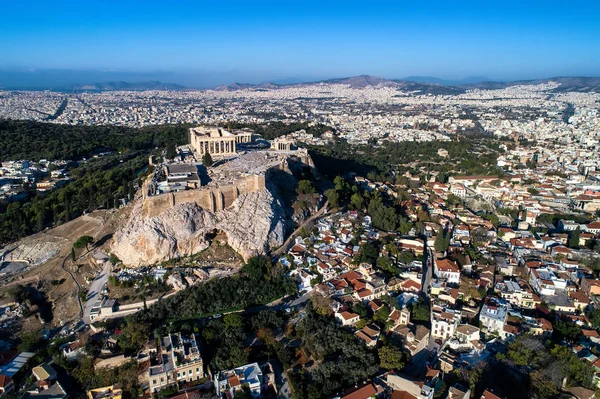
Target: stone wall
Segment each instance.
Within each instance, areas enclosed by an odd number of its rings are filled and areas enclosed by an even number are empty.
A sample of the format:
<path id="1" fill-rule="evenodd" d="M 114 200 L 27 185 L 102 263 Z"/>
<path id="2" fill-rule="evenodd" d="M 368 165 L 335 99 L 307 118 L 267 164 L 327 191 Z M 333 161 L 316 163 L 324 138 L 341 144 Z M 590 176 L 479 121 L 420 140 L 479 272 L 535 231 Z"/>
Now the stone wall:
<path id="1" fill-rule="evenodd" d="M 195 203 L 201 208 L 215 212 L 228 208 L 242 194 L 259 191 L 266 188 L 266 181 L 265 174 L 251 175 L 239 179 L 233 184 L 223 186 L 216 188 L 210 187 L 206 187 L 195 190 L 189 190 L 158 195 L 144 198 L 143 213 L 143 218 L 155 216 L 176 205 L 186 203 Z"/>

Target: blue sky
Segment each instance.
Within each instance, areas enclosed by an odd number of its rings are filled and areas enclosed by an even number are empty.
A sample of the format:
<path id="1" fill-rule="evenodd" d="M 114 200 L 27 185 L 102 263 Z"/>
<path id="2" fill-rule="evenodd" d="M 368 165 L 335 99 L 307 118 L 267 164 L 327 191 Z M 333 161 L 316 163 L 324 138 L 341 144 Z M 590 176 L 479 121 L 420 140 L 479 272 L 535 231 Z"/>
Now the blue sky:
<path id="1" fill-rule="evenodd" d="M 540 78 L 561 75 L 600 76 L 600 1 L 462 1 L 458 0 L 341 2 L 287 1 L 274 2 L 188 1 L 20 1 L 0 1 L 0 68 L 63 69 L 94 69 L 124 71 L 168 71 L 183 75 L 204 74 L 218 80 L 241 81 L 261 81 L 291 78 L 309 79 L 367 74 L 395 78 L 417 75 L 456 79 L 471 76 L 484 76 L 494 79 Z"/>

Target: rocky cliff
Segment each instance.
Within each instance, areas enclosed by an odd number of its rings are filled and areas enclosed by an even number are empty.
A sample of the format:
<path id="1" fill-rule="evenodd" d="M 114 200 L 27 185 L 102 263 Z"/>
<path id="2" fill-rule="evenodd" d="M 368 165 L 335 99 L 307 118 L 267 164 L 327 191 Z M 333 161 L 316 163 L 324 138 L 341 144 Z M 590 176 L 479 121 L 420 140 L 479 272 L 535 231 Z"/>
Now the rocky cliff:
<path id="1" fill-rule="evenodd" d="M 216 212 L 212 212 L 202 208 L 194 202 L 178 204 L 155 216 L 144 218 L 142 212 L 143 204 L 141 200 L 136 204 L 127 223 L 115 233 L 111 246 L 112 252 L 122 260 L 126 266 L 139 266 L 155 264 L 170 259 L 190 255 L 201 251 L 209 246 L 211 238 L 215 232 L 223 232 L 227 237 L 228 244 L 245 259 L 257 254 L 265 253 L 269 247 L 278 246 L 283 243 L 286 229 L 286 216 L 282 202 L 268 188 L 240 195 L 229 208 Z"/>

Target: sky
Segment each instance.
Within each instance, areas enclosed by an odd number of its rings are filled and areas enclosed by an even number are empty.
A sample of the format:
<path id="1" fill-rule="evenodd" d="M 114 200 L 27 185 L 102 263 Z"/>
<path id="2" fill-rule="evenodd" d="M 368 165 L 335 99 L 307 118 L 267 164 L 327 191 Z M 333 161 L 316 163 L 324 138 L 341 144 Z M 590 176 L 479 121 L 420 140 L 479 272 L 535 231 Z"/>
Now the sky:
<path id="1" fill-rule="evenodd" d="M 112 77 L 127 73 L 142 77 L 157 77 L 184 84 L 205 85 L 238 82 L 291 81 L 342 77 L 366 74 L 389 78 L 401 78 L 409 76 L 433 76 L 446 79 L 460 79 L 476 75 L 497 80 L 509 80 L 563 76 L 600 76 L 600 1 L 515 1 L 493 0 L 367 1 L 239 1 L 138 1 L 86 0 L 24 1 L 0 0 L 0 71 L 17 70 L 36 74 L 43 70 L 103 72 Z"/>

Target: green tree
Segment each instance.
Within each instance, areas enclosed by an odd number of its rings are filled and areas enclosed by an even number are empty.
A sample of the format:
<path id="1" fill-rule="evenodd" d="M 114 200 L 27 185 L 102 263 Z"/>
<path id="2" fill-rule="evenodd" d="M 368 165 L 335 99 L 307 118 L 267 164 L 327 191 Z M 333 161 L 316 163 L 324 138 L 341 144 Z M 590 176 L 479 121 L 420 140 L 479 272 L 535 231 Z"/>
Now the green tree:
<path id="1" fill-rule="evenodd" d="M 580 227 L 578 226 L 575 230 L 570 232 L 568 238 L 568 247 L 578 249 L 580 245 Z"/>
<path id="2" fill-rule="evenodd" d="M 392 266 L 389 258 L 385 256 L 382 256 L 378 258 L 376 262 L 376 266 L 377 268 L 385 271 L 389 271 L 390 270 Z"/>
<path id="3" fill-rule="evenodd" d="M 600 328 L 600 309 L 598 308 L 593 308 L 587 315 L 589 320 L 594 328 Z"/>
<path id="4" fill-rule="evenodd" d="M 407 218 L 403 217 L 399 217 L 399 225 L 398 229 L 401 234 L 404 235 L 408 234 L 413 227 L 413 223 Z"/>
<path id="5" fill-rule="evenodd" d="M 89 236 L 82 236 L 77 239 L 73 245 L 73 248 L 76 249 L 88 248 L 88 245 L 92 244 L 94 241 L 93 237 Z"/>
<path id="6" fill-rule="evenodd" d="M 381 368 L 391 370 L 393 369 L 398 370 L 402 369 L 406 364 L 408 360 L 408 354 L 404 352 L 399 348 L 395 346 L 387 345 L 382 347 L 378 349 L 379 360 L 379 364 Z"/>
<path id="7" fill-rule="evenodd" d="M 419 301 L 411 305 L 411 318 L 415 321 L 426 322 L 430 321 L 430 311 L 429 306 L 422 300 L 424 299 L 419 299 Z"/>
<path id="8" fill-rule="evenodd" d="M 213 160 L 211 155 L 209 155 L 211 154 L 207 152 L 203 155 L 202 160 L 202 164 L 206 167 L 211 167 L 213 164 Z"/>
<path id="9" fill-rule="evenodd" d="M 13 299 L 16 303 L 21 304 L 25 304 L 26 301 L 30 300 L 31 295 L 28 288 L 25 286 L 20 284 L 15 287 L 11 287 L 8 291 L 8 293 Z"/>
<path id="10" fill-rule="evenodd" d="M 122 330 L 122 333 L 118 335 L 119 345 L 124 349 L 129 350 L 133 352 L 137 352 L 147 343 L 150 331 L 150 325 L 147 323 L 143 323 L 130 321 Z"/>
<path id="11" fill-rule="evenodd" d="M 436 238 L 434 242 L 434 248 L 436 252 L 444 253 L 448 248 L 449 247 L 450 233 L 445 230 L 440 230 L 436 236 Z"/>
<path id="12" fill-rule="evenodd" d="M 115 255 L 116 254 L 110 253 L 109 258 L 109 262 L 113 265 L 115 265 L 121 262 L 120 259 Z"/>
<path id="13" fill-rule="evenodd" d="M 264 280 L 262 279 L 270 280 L 273 266 L 271 261 L 269 257 L 263 256 L 256 256 L 249 259 L 246 264 L 242 267 L 241 271 L 248 276 L 251 280 L 255 281 Z"/>
<path id="14" fill-rule="evenodd" d="M 21 334 L 21 342 L 18 346 L 19 352 L 35 352 L 42 347 L 44 341 L 41 336 L 39 329 L 38 331 L 32 331 Z"/>
<path id="15" fill-rule="evenodd" d="M 362 210 L 364 205 L 364 200 L 361 194 L 357 192 L 357 193 L 352 194 L 350 201 L 350 202 L 352 206 L 353 207 L 358 210 Z"/>
<path id="16" fill-rule="evenodd" d="M 373 241 L 369 241 L 361 246 L 360 251 L 360 257 L 358 261 L 368 263 L 373 265 L 379 256 L 379 249 L 377 243 Z"/>
<path id="17" fill-rule="evenodd" d="M 332 312 L 331 306 L 332 302 L 330 298 L 317 293 L 314 293 L 311 297 L 311 303 L 312 307 L 316 313 L 322 316 L 329 316 Z"/>
<path id="18" fill-rule="evenodd" d="M 238 329 L 243 327 L 243 321 L 242 317 L 240 313 L 234 312 L 236 313 L 230 313 L 224 316 L 223 319 L 223 324 L 224 322 L 225 329 Z"/>
<path id="19" fill-rule="evenodd" d="M 530 389 L 533 394 L 535 398 L 551 398 L 555 396 L 558 392 L 558 387 L 543 371 L 535 370 L 530 373 Z"/>
<path id="20" fill-rule="evenodd" d="M 334 180 L 335 189 L 338 194 L 339 194 L 340 198 L 340 199 L 344 204 L 347 203 L 352 191 L 351 185 L 343 178 L 340 176 L 336 176 Z"/>
<path id="21" fill-rule="evenodd" d="M 175 158 L 177 155 L 177 151 L 176 146 L 174 142 L 170 142 L 167 146 L 166 148 L 166 152 L 165 156 L 166 158 L 171 160 Z"/>
<path id="22" fill-rule="evenodd" d="M 364 302 L 358 302 L 352 306 L 352 311 L 357 314 L 362 318 L 366 318 L 369 314 L 369 310 L 367 306 Z"/>
<path id="23" fill-rule="evenodd" d="M 386 326 L 388 322 L 389 314 L 390 316 L 390 311 L 388 307 L 385 306 L 381 308 L 376 312 L 375 313 L 373 319 L 381 325 Z"/>
<path id="24" fill-rule="evenodd" d="M 554 326 L 554 335 L 560 340 L 565 340 L 569 342 L 573 342 L 577 341 L 582 334 L 581 328 L 575 323 L 568 319 L 563 319 L 557 321 Z"/>
<path id="25" fill-rule="evenodd" d="M 380 195 L 378 195 L 371 200 L 367 208 L 367 212 L 372 219 L 372 223 L 374 227 L 384 230 L 388 231 L 392 231 L 396 229 L 398 218 L 397 214 L 394 208 L 386 206 L 383 202 L 383 200 Z"/>
<path id="26" fill-rule="evenodd" d="M 330 205 L 334 208 L 336 208 L 340 206 L 340 197 L 338 193 L 335 189 L 327 189 L 329 190 L 325 190 L 324 194 L 328 201 Z"/>
<path id="27" fill-rule="evenodd" d="M 303 194 L 311 194 L 315 192 L 315 188 L 310 180 L 303 179 L 305 180 L 301 180 L 298 182 L 298 186 L 296 190 L 298 194 L 302 195 Z"/>

